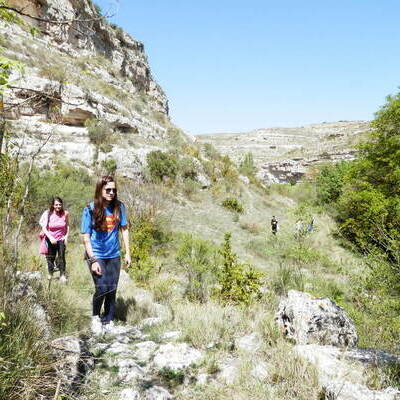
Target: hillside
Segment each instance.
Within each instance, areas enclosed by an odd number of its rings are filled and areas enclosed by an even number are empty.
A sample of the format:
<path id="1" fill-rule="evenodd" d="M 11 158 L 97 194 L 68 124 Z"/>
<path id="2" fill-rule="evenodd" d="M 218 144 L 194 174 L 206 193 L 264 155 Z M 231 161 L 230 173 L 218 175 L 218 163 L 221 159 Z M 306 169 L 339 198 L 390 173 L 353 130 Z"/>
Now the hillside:
<path id="1" fill-rule="evenodd" d="M 368 122 L 360 121 L 343 121 L 339 122 L 317 124 L 294 128 L 278 128 L 260 129 L 247 133 L 236 133 L 198 135 L 197 139 L 202 143 L 212 143 L 222 154 L 226 154 L 239 164 L 246 153 L 252 152 L 255 164 L 259 170 L 259 176 L 265 183 L 277 183 L 288 182 L 293 179 L 296 181 L 302 178 L 311 167 L 317 164 L 333 161 L 350 160 L 355 158 L 355 146 L 365 135 L 370 129 Z"/>
<path id="2" fill-rule="evenodd" d="M 152 150 L 165 148 L 171 135 L 184 137 L 170 124 L 168 114 L 168 101 L 165 94 L 152 77 L 143 44 L 132 38 L 117 26 L 112 26 L 99 13 L 89 0 L 77 2 L 72 0 L 50 1 L 38 1 L 16 2 L 19 8 L 23 6 L 33 14 L 48 23 L 27 18 L 28 22 L 9 23 L 0 18 L 0 42 L 5 57 L 21 62 L 24 68 L 22 73 L 14 70 L 10 78 L 12 90 L 7 91 L 4 98 L 5 118 L 7 122 L 6 131 L 12 134 L 12 142 L 18 148 L 22 142 L 21 157 L 28 157 L 38 149 L 43 142 L 48 141 L 37 158 L 40 165 L 51 166 L 57 160 L 72 161 L 90 170 L 103 162 L 111 159 L 115 161 L 118 171 L 130 177 L 140 177 L 145 161 L 146 154 Z M 65 26 L 61 22 L 70 20 L 75 21 Z"/>
<path id="3" fill-rule="evenodd" d="M 25 22 L 0 13 L 0 42 L 3 56 L 24 63 L 23 71 L 2 71 L 10 82 L 4 93 L 4 134 L 0 164 L 0 305 L 0 398 L 6 400 L 352 400 L 396 400 L 400 399 L 398 319 L 379 305 L 396 304 L 392 298 L 383 298 L 367 285 L 373 259 L 354 251 L 352 245 L 341 236 L 332 212 L 321 204 L 315 182 L 276 185 L 270 181 L 286 182 L 291 175 L 273 174 L 267 165 L 289 158 L 327 160 L 334 154 L 353 157 L 353 147 L 370 128 L 367 122 L 343 122 L 298 128 L 258 130 L 249 134 L 206 136 L 193 140 L 169 121 L 167 97 L 152 77 L 143 44 L 108 22 L 90 0 L 0 0 L 0 4 L 15 5 L 41 20 L 29 19 Z M 116 328 L 96 337 L 90 330 L 93 283 L 83 257 L 80 217 L 84 206 L 92 199 L 96 177 L 104 172 L 115 174 L 119 198 L 126 206 L 129 219 L 131 266 L 122 270 L 117 295 Z M 48 206 L 49 196 L 61 196 L 70 214 L 71 230 L 67 245 L 66 266 L 67 283 L 46 276 L 45 259 L 38 255 L 38 218 Z M 240 171 L 236 164 L 250 151 L 258 168 L 266 174 Z M 273 236 L 270 223 L 273 214 L 279 220 L 279 231 Z"/>

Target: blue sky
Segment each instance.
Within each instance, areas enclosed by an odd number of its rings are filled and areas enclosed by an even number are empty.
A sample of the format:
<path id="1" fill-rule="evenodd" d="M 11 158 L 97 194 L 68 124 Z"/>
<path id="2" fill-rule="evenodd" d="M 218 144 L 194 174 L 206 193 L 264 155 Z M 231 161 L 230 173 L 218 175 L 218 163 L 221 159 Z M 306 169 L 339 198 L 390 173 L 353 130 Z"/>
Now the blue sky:
<path id="1" fill-rule="evenodd" d="M 241 132 L 259 128 L 282 126 L 298 126 L 326 121 L 372 119 L 374 113 L 385 101 L 386 95 L 397 92 L 400 84 L 400 0 L 282 0 L 278 1 L 260 0 L 204 0 L 200 1 L 180 0 L 118 0 L 118 13 L 111 19 L 138 40 L 144 43 L 153 75 L 165 91 L 170 101 L 170 114 L 173 122 L 189 133 Z M 111 7 L 115 10 L 116 0 L 96 0 L 105 12 Z"/>

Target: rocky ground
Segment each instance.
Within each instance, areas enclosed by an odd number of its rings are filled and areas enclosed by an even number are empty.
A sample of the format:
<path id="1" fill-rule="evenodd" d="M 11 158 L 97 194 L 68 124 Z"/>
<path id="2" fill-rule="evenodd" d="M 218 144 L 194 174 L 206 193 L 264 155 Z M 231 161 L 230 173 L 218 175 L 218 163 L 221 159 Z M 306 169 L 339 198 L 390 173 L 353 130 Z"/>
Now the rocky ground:
<path id="1" fill-rule="evenodd" d="M 361 140 L 370 129 L 369 123 L 364 121 L 344 121 L 340 122 L 318 124 L 295 128 L 278 128 L 260 129 L 247 133 L 210 134 L 196 136 L 198 141 L 212 143 L 222 154 L 226 154 L 239 164 L 243 159 L 245 154 L 251 152 L 258 170 L 258 176 L 267 183 L 287 183 L 292 180 L 299 181 L 314 164 L 344 160 L 353 160 L 356 156 L 355 145 Z"/>
<path id="2" fill-rule="evenodd" d="M 157 331 L 156 336 L 151 329 L 172 317 L 166 307 L 155 302 L 149 291 L 139 289 L 131 300 L 138 307 L 145 305 L 148 310 L 152 310 L 152 316 L 142 319 L 134 326 L 118 324 L 111 333 L 95 337 L 84 332 L 77 336 L 69 336 L 56 339 L 51 342 L 56 359 L 61 391 L 81 400 L 97 399 L 124 400 L 160 400 L 198 398 L 199 391 L 207 391 L 209 387 L 234 387 L 243 373 L 243 356 L 247 359 L 248 379 L 262 383 L 271 379 L 272 370 L 269 360 L 262 355 L 263 338 L 256 332 L 237 338 L 232 346 L 238 351 L 242 358 L 229 356 L 216 360 L 213 370 L 206 366 L 206 362 L 217 343 L 210 343 L 200 350 L 185 342 L 181 331 Z M 373 368 L 389 366 L 400 361 L 398 357 L 381 351 L 356 348 L 358 338 L 354 325 L 343 309 L 327 298 L 314 298 L 306 293 L 292 290 L 282 298 L 276 313 L 276 322 L 283 336 L 293 343 L 290 351 L 315 368 L 320 389 L 319 399 L 334 400 L 400 400 L 400 391 L 390 387 L 379 390 L 371 389 L 368 378 Z M 21 288 L 14 293 L 19 299 L 29 295 L 32 300 L 31 306 L 35 305 L 35 298 L 29 281 L 41 279 L 40 274 L 20 275 Z M 128 275 L 122 271 L 121 288 L 133 285 Z M 47 324 L 46 317 L 42 315 L 40 324 Z M 274 387 L 272 383 L 271 394 L 274 399 Z"/>

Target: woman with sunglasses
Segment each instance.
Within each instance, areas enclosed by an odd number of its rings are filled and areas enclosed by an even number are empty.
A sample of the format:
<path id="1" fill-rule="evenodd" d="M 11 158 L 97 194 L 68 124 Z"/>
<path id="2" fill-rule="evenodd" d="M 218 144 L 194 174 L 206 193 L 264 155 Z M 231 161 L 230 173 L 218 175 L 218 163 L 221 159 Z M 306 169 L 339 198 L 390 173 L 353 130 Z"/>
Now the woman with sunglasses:
<path id="1" fill-rule="evenodd" d="M 66 267 L 65 256 L 66 245 L 69 233 L 69 216 L 68 211 L 64 210 L 63 205 L 63 200 L 59 197 L 53 197 L 49 207 L 42 215 L 39 221 L 42 231 L 46 237 L 47 247 L 48 251 L 46 256 L 48 271 L 48 279 L 51 280 L 56 269 L 60 270 L 60 282 L 65 283 L 67 280 L 65 274 Z"/>
<path id="2" fill-rule="evenodd" d="M 81 224 L 81 231 L 83 235 L 85 248 L 85 256 L 91 272 L 95 287 L 95 292 L 93 297 L 92 332 L 97 335 L 104 333 L 112 333 L 116 301 L 116 294 L 120 272 L 120 253 L 119 232 L 121 228 L 125 252 L 125 261 L 129 266 L 131 262 L 129 247 L 129 236 L 126 212 L 124 204 L 118 200 L 116 182 L 112 176 L 103 176 L 97 181 L 94 201 L 84 208 Z M 101 310 L 104 305 L 103 315 Z"/>

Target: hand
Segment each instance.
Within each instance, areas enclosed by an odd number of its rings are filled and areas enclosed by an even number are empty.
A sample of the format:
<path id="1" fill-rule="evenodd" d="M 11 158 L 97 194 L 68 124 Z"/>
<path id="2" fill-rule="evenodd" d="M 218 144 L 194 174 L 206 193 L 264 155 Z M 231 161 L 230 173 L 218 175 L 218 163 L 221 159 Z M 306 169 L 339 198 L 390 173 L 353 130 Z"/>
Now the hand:
<path id="1" fill-rule="evenodd" d="M 54 238 L 53 237 L 49 238 L 49 239 L 52 245 L 56 245 L 57 244 L 57 240 Z"/>
<path id="2" fill-rule="evenodd" d="M 65 237 L 64 240 L 64 245 L 67 245 L 68 239 L 68 237 Z"/>
<path id="3" fill-rule="evenodd" d="M 97 262 L 96 262 L 91 265 L 91 270 L 94 274 L 98 275 L 102 275 L 102 271 L 99 263 Z"/>
<path id="4" fill-rule="evenodd" d="M 128 267 L 131 265 L 131 257 L 129 253 L 126 253 L 125 256 L 125 262 Z"/>

